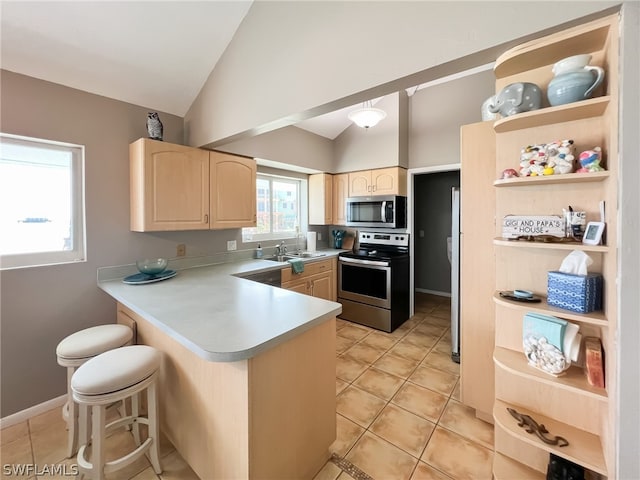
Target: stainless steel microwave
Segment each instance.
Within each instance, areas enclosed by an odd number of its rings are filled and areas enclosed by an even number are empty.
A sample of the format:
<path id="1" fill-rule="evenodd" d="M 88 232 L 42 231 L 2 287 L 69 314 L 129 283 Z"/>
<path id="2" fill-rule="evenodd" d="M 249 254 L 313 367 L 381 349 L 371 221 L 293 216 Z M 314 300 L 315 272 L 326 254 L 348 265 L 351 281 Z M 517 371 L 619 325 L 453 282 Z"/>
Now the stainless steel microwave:
<path id="1" fill-rule="evenodd" d="M 373 196 L 369 197 L 352 197 L 347 199 L 346 206 L 346 226 L 359 227 L 402 228 L 406 228 L 406 210 L 407 198 L 403 196 Z"/>

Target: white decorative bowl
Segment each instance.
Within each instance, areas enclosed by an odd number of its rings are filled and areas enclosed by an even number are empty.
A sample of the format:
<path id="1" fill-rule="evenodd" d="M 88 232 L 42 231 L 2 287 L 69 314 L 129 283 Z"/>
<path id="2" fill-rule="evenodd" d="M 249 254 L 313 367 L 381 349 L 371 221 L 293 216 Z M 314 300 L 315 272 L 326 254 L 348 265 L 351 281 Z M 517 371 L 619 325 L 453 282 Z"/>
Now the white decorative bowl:
<path id="1" fill-rule="evenodd" d="M 168 264 L 168 259 L 162 258 L 157 258 L 155 259 L 145 259 L 136 261 L 136 265 L 139 271 L 144 274 L 151 275 L 157 275 L 163 272 L 167 268 Z"/>

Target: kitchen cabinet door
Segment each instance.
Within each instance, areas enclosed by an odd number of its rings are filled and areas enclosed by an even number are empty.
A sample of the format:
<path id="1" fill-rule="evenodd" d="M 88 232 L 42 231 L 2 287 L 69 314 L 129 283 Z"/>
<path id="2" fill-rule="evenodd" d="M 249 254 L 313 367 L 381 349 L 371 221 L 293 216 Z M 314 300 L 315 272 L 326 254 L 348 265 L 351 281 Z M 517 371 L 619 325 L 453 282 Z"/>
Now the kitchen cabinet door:
<path id="1" fill-rule="evenodd" d="M 405 169 L 398 167 L 392 167 L 390 168 L 371 170 L 371 191 L 373 195 L 401 195 L 406 196 L 407 192 L 407 173 Z"/>
<path id="2" fill-rule="evenodd" d="M 370 190 L 371 188 L 371 171 L 359 171 L 357 172 L 352 172 L 348 173 L 348 187 L 349 197 L 362 196 L 366 196 L 371 194 Z"/>
<path id="3" fill-rule="evenodd" d="M 252 159 L 220 152 L 210 151 L 209 155 L 210 163 L 210 182 L 211 188 L 210 195 L 211 229 L 226 229 L 256 226 L 256 162 Z"/>
<path id="4" fill-rule="evenodd" d="M 303 279 L 301 280 L 287 282 L 282 284 L 282 288 L 306 295 L 310 295 L 311 291 L 311 287 L 308 279 Z"/>
<path id="5" fill-rule="evenodd" d="M 327 300 L 331 300 L 335 301 L 335 290 L 333 287 L 333 285 L 331 273 L 327 272 L 327 273 L 318 275 L 311 280 L 311 290 L 310 294 L 315 297 L 320 298 Z"/>
<path id="6" fill-rule="evenodd" d="M 309 225 L 331 225 L 333 220 L 332 209 L 333 211 L 333 182 L 332 175 L 325 173 L 315 174 L 309 176 L 308 182 L 309 202 L 308 200 L 309 210 Z"/>
<path id="7" fill-rule="evenodd" d="M 351 172 L 348 174 L 349 184 L 349 197 L 381 195 L 407 195 L 407 173 L 406 169 L 399 167 L 388 167 L 390 168 L 377 169 L 365 171 Z"/>
<path id="8" fill-rule="evenodd" d="M 209 229 L 209 156 L 207 151 L 199 149 L 142 138 L 130 145 L 130 230 L 139 232 L 154 231 L 201 230 Z"/>
<path id="9" fill-rule="evenodd" d="M 333 200 L 332 204 L 333 216 L 333 225 L 346 225 L 346 199 L 348 198 L 349 180 L 349 174 L 339 174 L 337 175 L 333 175 Z"/>

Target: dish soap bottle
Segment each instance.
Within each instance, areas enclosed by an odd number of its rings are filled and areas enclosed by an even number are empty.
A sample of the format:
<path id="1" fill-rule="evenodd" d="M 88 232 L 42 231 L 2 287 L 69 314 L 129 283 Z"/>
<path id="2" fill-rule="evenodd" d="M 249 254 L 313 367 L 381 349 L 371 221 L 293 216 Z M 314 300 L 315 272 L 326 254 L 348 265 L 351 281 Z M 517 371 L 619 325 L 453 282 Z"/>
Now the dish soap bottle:
<path id="1" fill-rule="evenodd" d="M 261 259 L 263 256 L 263 252 L 261 246 L 261 244 L 258 244 L 258 246 L 256 249 L 255 254 L 255 258 L 257 259 Z"/>

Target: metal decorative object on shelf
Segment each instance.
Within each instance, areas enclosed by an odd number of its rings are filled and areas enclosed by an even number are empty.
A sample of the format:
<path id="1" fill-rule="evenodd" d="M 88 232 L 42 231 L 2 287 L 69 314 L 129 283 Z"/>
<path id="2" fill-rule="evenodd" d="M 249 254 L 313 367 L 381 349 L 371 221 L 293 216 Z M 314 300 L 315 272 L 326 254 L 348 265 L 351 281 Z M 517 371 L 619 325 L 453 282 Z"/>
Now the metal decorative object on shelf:
<path id="1" fill-rule="evenodd" d="M 148 135 L 150 139 L 162 141 L 163 139 L 163 125 L 159 118 L 158 114 L 155 112 L 149 112 L 147 119 L 147 127 Z"/>
<path id="2" fill-rule="evenodd" d="M 518 421 L 518 426 L 523 427 L 527 433 L 535 433 L 544 443 L 560 447 L 568 446 L 569 442 L 564 438 L 560 436 L 555 436 L 551 439 L 545 435 L 550 433 L 543 424 L 538 424 L 531 416 L 517 412 L 515 409 L 507 408 L 508 412 Z"/>

